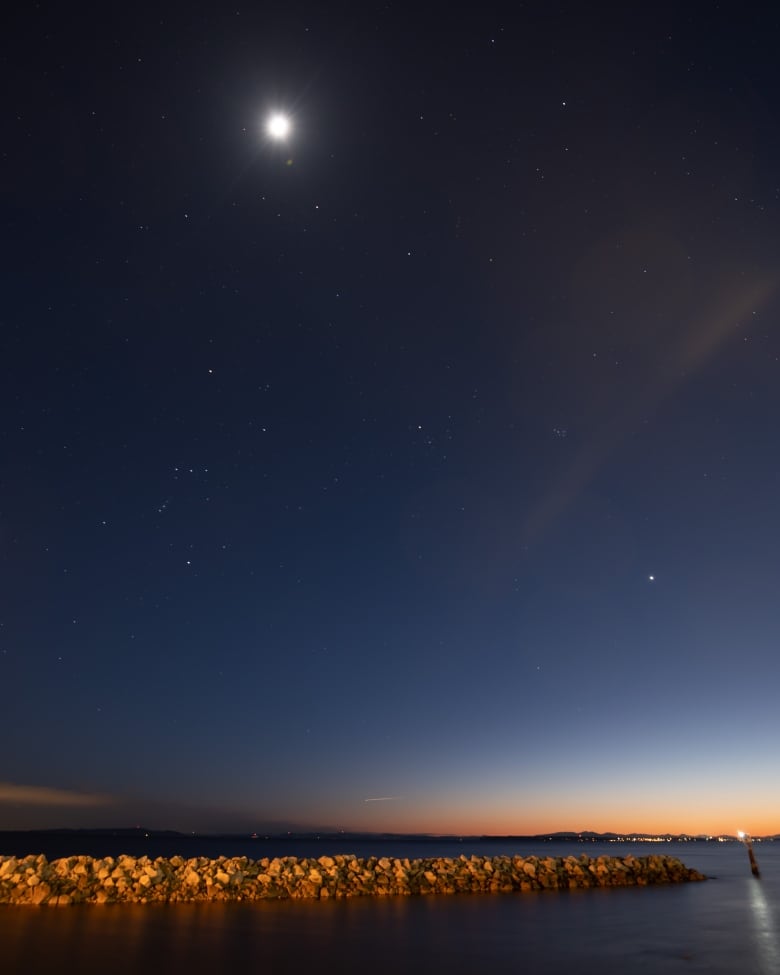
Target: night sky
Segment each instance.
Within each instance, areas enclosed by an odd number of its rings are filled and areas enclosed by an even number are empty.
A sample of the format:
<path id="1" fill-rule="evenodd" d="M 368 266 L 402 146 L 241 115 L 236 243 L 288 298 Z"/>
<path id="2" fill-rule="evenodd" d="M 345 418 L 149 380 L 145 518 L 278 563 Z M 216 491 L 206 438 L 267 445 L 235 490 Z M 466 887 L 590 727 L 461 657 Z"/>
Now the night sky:
<path id="1" fill-rule="evenodd" d="M 23 5 L 4 28 L 2 142 L 3 287 L 0 308 L 0 827 L 135 825 L 180 829 L 352 829 L 459 833 L 523 833 L 563 830 L 780 832 L 780 332 L 780 18 L 751 4 L 619 4 L 408 5 L 368 2 L 350 4 Z M 285 113 L 292 128 L 280 141 L 265 130 L 273 112 Z"/>

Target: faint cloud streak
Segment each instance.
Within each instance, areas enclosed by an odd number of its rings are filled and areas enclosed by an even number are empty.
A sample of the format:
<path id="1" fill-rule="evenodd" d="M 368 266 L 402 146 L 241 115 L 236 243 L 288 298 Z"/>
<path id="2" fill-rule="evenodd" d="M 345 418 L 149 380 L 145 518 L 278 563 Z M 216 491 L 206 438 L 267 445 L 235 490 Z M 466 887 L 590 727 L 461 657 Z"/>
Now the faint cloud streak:
<path id="1" fill-rule="evenodd" d="M 733 334 L 735 323 L 746 319 L 755 308 L 765 304 L 778 285 L 774 277 L 764 277 L 746 285 L 742 281 L 733 289 L 735 294 L 727 301 L 721 293 L 708 311 L 682 333 L 676 342 L 669 342 L 664 365 L 659 364 L 645 382 L 640 384 L 630 402 L 612 403 L 613 413 L 603 419 L 599 432 L 585 443 L 572 460 L 566 472 L 529 514 L 525 527 L 526 537 L 535 538 L 565 513 L 594 478 L 603 465 L 624 440 L 639 419 L 655 412 L 665 400 L 694 373 L 702 367 Z"/>
<path id="2" fill-rule="evenodd" d="M 114 800 L 110 797 L 97 794 L 82 793 L 70 790 L 41 786 L 18 785 L 13 783 L 0 782 L 0 803 L 22 805 L 49 806 L 96 806 L 113 804 Z"/>

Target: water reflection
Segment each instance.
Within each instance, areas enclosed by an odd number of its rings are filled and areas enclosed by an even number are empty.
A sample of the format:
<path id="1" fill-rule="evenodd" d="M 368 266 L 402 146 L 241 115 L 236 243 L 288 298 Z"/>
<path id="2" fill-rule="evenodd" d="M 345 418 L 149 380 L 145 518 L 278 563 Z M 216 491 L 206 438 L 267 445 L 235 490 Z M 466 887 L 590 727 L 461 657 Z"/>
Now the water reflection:
<path id="1" fill-rule="evenodd" d="M 601 975 L 671 975 L 675 972 L 727 975 L 737 972 L 780 973 L 780 842 L 761 850 L 763 877 L 758 882 L 746 872 L 742 847 L 701 851 L 691 864 L 720 879 L 700 884 L 667 887 L 453 897 L 362 899 L 329 902 L 271 901 L 248 904 L 107 905 L 66 908 L 1 907 L 0 912 L 0 972 L 4 975 L 46 975 L 63 970 L 85 975 L 136 975 L 145 971 L 205 975 L 234 970 L 292 975 L 311 969 L 336 969 L 343 975 L 424 975 L 445 969 L 449 975 L 514 975 L 523 970 L 539 975 L 569 975 L 573 972 L 597 972 Z"/>
<path id="2" fill-rule="evenodd" d="M 759 879 L 749 885 L 750 891 L 749 895 L 750 915 L 755 935 L 758 958 L 761 965 L 761 970 L 772 975 L 780 971 L 780 947 L 778 940 L 777 929 L 771 906 L 767 899 L 764 885 Z"/>

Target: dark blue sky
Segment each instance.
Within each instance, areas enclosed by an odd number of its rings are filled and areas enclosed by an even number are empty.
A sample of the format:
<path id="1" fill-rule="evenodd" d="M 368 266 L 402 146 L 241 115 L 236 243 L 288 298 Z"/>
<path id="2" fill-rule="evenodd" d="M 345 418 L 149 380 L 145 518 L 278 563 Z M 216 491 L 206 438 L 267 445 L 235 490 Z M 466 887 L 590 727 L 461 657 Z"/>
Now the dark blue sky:
<path id="1" fill-rule="evenodd" d="M 417 9 L 375 3 L 236 7 L 208 3 L 75 12 L 50 3 L 20 10 L 6 33 L 2 169 L 4 231 L 0 438 L 0 737 L 0 826 L 128 824 L 201 829 L 299 826 L 457 832 L 531 832 L 560 829 L 777 832 L 778 514 L 780 143 L 777 15 L 748 6 L 543 4 Z M 273 144 L 263 128 L 273 110 L 290 114 L 288 141 Z"/>

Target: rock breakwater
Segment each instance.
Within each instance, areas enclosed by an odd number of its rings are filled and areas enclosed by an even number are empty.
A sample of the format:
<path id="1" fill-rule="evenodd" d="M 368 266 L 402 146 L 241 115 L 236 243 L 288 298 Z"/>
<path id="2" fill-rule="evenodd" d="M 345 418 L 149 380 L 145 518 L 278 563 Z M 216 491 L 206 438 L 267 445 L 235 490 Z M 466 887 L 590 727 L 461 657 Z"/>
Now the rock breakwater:
<path id="1" fill-rule="evenodd" d="M 641 857 L 479 857 L 404 859 L 384 857 L 363 859 L 351 855 L 323 856 L 318 859 L 281 858 L 253 860 L 246 858 L 156 858 L 123 856 L 100 858 L 77 856 L 49 861 L 42 854 L 23 857 L 0 857 L 0 904 L 55 905 L 125 903 L 164 903 L 206 901 L 249 901 L 267 899 L 321 899 L 363 896 L 392 896 L 596 888 L 678 883 L 706 879 L 703 875 L 683 865 L 678 859 L 660 855 Z"/>

